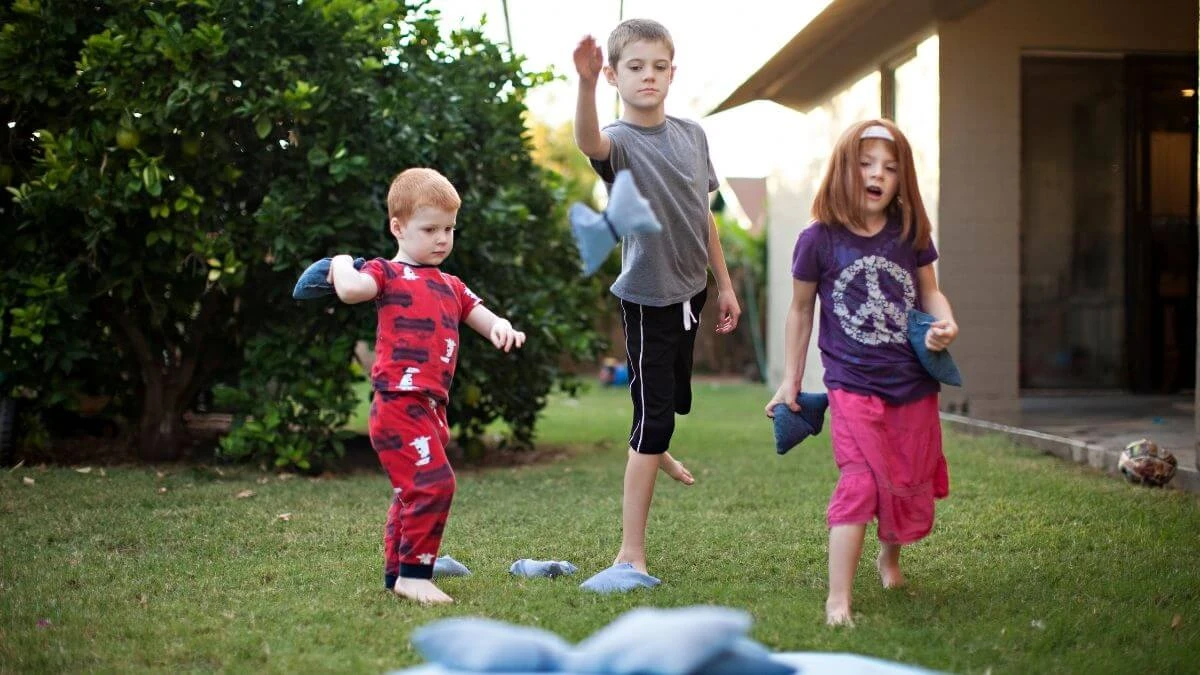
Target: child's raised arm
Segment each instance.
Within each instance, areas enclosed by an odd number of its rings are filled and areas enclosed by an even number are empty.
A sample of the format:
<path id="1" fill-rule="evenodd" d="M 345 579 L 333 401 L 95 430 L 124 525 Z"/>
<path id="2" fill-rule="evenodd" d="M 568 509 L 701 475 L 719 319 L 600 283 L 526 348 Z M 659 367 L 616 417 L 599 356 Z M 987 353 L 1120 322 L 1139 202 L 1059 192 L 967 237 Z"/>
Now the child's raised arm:
<path id="1" fill-rule="evenodd" d="M 590 158 L 599 161 L 608 160 L 611 149 L 611 144 L 608 138 L 599 128 L 596 101 L 596 88 L 599 76 L 603 69 L 603 55 L 600 47 L 592 36 L 588 35 L 583 38 L 574 50 L 573 57 L 579 80 L 574 129 L 575 140 L 580 150 Z"/>
<path id="2" fill-rule="evenodd" d="M 779 403 L 786 403 L 792 411 L 800 411 L 796 399 L 801 386 L 812 328 L 817 287 L 817 283 L 793 279 L 793 297 L 786 319 L 784 352 L 785 356 L 785 365 L 783 379 L 777 391 L 765 408 L 768 417 L 774 418 L 773 407 Z"/>
<path id="3" fill-rule="evenodd" d="M 515 330 L 508 320 L 498 316 L 482 305 L 477 305 L 468 315 L 465 321 L 471 328 L 491 341 L 496 348 L 508 352 L 515 348 L 520 348 L 524 343 L 526 336 L 524 332 Z"/>
<path id="4" fill-rule="evenodd" d="M 344 254 L 333 257 L 330 269 L 330 280 L 339 299 L 343 302 L 349 304 L 355 304 L 374 299 L 378 294 L 379 290 L 374 278 L 355 269 L 353 258 Z"/>

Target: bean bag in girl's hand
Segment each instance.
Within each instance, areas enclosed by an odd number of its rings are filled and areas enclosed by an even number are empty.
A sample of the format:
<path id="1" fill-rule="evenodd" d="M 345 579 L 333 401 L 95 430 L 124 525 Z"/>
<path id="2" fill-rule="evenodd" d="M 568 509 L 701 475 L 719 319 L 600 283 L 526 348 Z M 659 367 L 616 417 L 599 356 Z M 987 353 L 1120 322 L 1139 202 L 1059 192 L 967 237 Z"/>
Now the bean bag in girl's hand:
<path id="1" fill-rule="evenodd" d="M 948 350 L 934 351 L 929 350 L 925 343 L 925 339 L 930 327 L 936 320 L 933 316 L 915 309 L 910 309 L 907 318 L 907 332 L 909 341 L 923 367 L 932 377 L 942 383 L 954 386 L 962 386 L 962 377 Z"/>

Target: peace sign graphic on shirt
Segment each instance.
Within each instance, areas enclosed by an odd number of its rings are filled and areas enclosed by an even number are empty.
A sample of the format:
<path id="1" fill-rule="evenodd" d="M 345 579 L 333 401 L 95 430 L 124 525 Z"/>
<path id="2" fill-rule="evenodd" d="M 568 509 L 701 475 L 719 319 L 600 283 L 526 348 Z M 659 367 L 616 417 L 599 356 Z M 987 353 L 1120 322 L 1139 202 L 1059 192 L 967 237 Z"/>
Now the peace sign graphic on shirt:
<path id="1" fill-rule="evenodd" d="M 883 257 L 871 255 L 860 258 L 842 270 L 834 285 L 832 296 L 834 311 L 845 333 L 854 340 L 866 345 L 875 345 L 906 342 L 907 310 L 915 304 L 915 287 L 911 275 L 897 264 Z M 846 302 L 845 291 L 861 274 L 867 290 L 867 299 L 852 313 Z M 888 299 L 880 285 L 880 272 L 892 277 L 903 289 L 903 304 L 898 304 Z"/>

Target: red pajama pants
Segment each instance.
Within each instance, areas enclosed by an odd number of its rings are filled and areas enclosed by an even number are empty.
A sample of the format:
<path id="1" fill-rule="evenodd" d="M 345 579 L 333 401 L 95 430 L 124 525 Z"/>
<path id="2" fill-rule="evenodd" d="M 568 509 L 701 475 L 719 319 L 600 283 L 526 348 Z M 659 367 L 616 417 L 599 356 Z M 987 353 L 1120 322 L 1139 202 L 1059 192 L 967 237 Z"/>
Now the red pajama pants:
<path id="1" fill-rule="evenodd" d="M 392 484 L 394 495 L 388 514 L 384 532 L 385 584 L 391 589 L 397 577 L 431 579 L 456 485 L 454 473 L 447 460 L 445 450 L 449 435 L 444 407 L 424 394 L 376 391 L 371 405 L 369 425 L 370 440 Z"/>

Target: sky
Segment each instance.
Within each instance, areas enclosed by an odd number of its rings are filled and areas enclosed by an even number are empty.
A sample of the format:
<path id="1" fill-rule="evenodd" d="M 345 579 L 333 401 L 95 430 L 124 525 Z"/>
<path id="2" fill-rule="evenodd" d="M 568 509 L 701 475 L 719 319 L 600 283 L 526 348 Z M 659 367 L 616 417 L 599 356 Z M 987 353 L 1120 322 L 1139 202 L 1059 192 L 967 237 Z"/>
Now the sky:
<path id="1" fill-rule="evenodd" d="M 771 143 L 771 132 L 781 124 L 795 123 L 796 114 L 770 102 L 754 102 L 712 117 L 703 117 L 770 58 L 824 8 L 830 0 L 616 0 L 569 2 L 565 0 L 508 0 L 513 51 L 526 57 L 530 69 L 550 68 L 567 78 L 535 89 L 526 100 L 533 116 L 555 125 L 573 117 L 576 86 L 572 52 L 583 35 L 592 34 L 602 46 L 612 28 L 619 22 L 622 10 L 624 18 L 650 18 L 664 23 L 675 41 L 676 76 L 667 100 L 667 114 L 699 120 L 708 133 L 714 165 L 722 176 L 765 176 L 769 169 L 754 150 Z M 495 42 L 507 42 L 502 0 L 433 0 L 430 5 L 441 11 L 445 27 L 477 26 L 486 14 L 485 34 Z M 615 90 L 602 80 L 597 88 L 601 125 L 616 117 Z"/>

